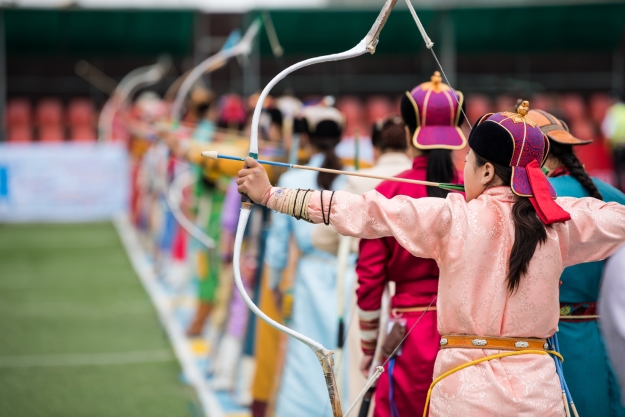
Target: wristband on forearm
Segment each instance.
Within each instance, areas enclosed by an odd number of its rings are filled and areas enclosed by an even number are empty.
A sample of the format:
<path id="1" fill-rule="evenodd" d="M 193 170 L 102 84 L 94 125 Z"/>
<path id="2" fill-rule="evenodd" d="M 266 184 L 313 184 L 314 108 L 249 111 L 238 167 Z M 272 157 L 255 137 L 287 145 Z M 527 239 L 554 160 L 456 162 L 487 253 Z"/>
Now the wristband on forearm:
<path id="1" fill-rule="evenodd" d="M 293 189 L 283 188 L 275 188 L 275 187 L 270 190 L 270 194 L 266 206 L 278 212 L 292 216 L 298 220 L 302 219 L 308 222 L 312 222 L 309 217 L 308 210 L 310 199 L 313 194 L 312 190 Z"/>

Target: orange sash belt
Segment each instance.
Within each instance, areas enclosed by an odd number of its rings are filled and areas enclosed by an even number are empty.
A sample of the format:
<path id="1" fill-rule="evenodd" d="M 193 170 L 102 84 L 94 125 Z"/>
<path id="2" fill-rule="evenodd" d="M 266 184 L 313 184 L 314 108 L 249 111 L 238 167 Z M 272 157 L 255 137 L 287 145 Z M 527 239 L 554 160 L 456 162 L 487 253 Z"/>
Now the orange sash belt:
<path id="1" fill-rule="evenodd" d="M 499 350 L 521 351 L 526 350 L 548 350 L 549 346 L 546 339 L 526 338 L 498 337 L 492 337 L 465 335 L 446 335 L 441 337 L 440 344 L 441 349 L 452 348 L 494 349 Z"/>
<path id="2" fill-rule="evenodd" d="M 425 306 L 405 307 L 395 308 L 391 309 L 391 316 L 395 318 L 400 318 L 403 314 L 404 313 L 423 312 L 428 311 L 437 311 L 436 305 L 431 305 L 433 306 Z"/>

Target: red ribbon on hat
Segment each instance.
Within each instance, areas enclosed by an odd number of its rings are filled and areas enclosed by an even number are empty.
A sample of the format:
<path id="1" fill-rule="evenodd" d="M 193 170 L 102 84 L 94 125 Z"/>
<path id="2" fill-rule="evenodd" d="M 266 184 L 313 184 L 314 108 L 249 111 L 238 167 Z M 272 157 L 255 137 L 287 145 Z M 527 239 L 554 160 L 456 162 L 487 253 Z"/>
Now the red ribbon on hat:
<path id="1" fill-rule="evenodd" d="M 534 197 L 529 198 L 535 209 L 537 214 L 543 223 L 547 225 L 560 222 L 564 222 L 571 219 L 570 214 L 557 204 L 552 197 L 549 188 L 548 181 L 541 169 L 537 161 L 534 160 L 525 167 L 526 169 L 530 185 Z"/>

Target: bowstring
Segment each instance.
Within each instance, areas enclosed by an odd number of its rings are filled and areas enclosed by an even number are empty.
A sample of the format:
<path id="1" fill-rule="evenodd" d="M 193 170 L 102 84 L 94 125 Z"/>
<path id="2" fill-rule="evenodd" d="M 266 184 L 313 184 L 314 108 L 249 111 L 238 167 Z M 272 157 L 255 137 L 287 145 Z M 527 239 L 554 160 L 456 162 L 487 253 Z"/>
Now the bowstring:
<path id="1" fill-rule="evenodd" d="M 401 340 L 390 355 L 388 356 L 386 360 L 381 366 L 383 367 L 392 359 L 403 343 L 410 334 L 415 327 L 429 310 L 434 302 L 438 299 L 436 295 L 426 308 L 421 315 L 410 328 L 408 332 L 406 334 Z"/>
<path id="2" fill-rule="evenodd" d="M 421 315 L 410 328 L 406 334 L 397 345 L 393 351 L 387 358 L 385 362 L 380 366 L 384 368 L 389 361 L 393 358 L 404 342 L 416 326 L 430 309 L 431 307 L 437 299 L 436 295 L 426 308 Z M 353 412 L 353 408 L 345 413 L 343 417 L 347 417 L 352 410 Z M 372 377 L 366 382 L 369 383 L 369 382 Z"/>
<path id="3" fill-rule="evenodd" d="M 430 39 L 425 30 L 414 8 L 411 3 L 411 0 L 405 0 L 407 5 L 414 20 L 419 30 L 426 45 L 426 48 L 430 50 L 448 86 L 452 88 L 453 94 L 460 109 L 466 121 L 470 128 L 473 128 L 464 110 L 460 104 L 458 96 L 455 91 L 451 85 L 439 60 L 433 48 L 434 43 Z"/>
<path id="4" fill-rule="evenodd" d="M 444 78 L 449 87 L 452 88 L 453 94 L 460 109 L 470 129 L 472 126 L 461 104 L 460 104 L 458 96 L 455 90 L 451 85 L 439 60 L 438 59 L 436 54 L 433 48 L 429 48 L 434 58 L 437 63 Z"/>

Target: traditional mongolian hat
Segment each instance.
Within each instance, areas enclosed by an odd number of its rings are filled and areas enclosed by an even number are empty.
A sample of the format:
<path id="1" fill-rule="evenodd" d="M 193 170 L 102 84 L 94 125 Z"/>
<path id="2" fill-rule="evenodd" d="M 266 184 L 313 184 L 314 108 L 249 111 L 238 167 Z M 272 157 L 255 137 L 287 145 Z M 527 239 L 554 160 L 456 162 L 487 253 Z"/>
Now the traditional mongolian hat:
<path id="1" fill-rule="evenodd" d="M 486 160 L 506 166 L 512 167 L 512 177 L 510 186 L 515 194 L 522 197 L 529 197 L 539 217 L 546 224 L 562 222 L 570 219 L 570 215 L 555 202 L 556 192 L 540 168 L 546 160 L 549 150 L 549 140 L 536 123 L 528 117 L 529 105 L 528 101 L 523 101 L 516 113 L 512 112 L 489 113 L 481 117 L 474 126 L 469 136 L 469 145 L 475 153 Z"/>
<path id="2" fill-rule="evenodd" d="M 567 124 L 563 121 L 557 118 L 551 114 L 542 110 L 532 110 L 527 113 L 527 118 L 536 123 L 543 133 L 550 139 L 558 143 L 566 145 L 585 145 L 590 143 L 593 141 L 591 140 L 584 141 L 573 136 L 569 131 Z"/>
<path id="3" fill-rule="evenodd" d="M 332 106 L 326 105 L 322 102 L 321 104 L 307 106 L 303 108 L 298 119 L 299 130 L 307 133 L 312 138 L 340 138 L 342 134 L 345 123 L 345 119 L 343 115 L 339 110 Z"/>
<path id="4" fill-rule="evenodd" d="M 463 94 L 459 91 L 454 90 L 442 81 L 440 74 L 437 70 L 429 82 L 423 83 L 416 87 L 411 92 L 407 91 L 402 99 L 401 106 L 402 117 L 408 126 L 417 126 L 411 142 L 415 147 L 422 150 L 435 149 L 461 149 L 466 145 L 467 141 L 459 126 L 461 122 L 460 118 L 464 99 Z"/>
<path id="5" fill-rule="evenodd" d="M 230 128 L 233 127 L 237 127 L 241 128 L 245 125 L 247 118 L 247 114 L 243 100 L 238 94 L 229 94 L 222 97 L 219 101 L 219 125 Z"/>

